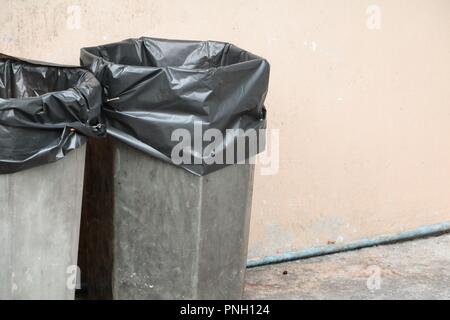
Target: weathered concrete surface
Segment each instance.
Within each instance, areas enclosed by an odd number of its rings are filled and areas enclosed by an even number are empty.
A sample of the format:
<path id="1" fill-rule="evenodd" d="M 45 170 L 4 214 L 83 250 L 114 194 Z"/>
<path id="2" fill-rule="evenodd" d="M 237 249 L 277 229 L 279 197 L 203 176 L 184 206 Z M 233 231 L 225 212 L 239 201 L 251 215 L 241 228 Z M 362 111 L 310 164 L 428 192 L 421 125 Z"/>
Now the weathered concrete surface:
<path id="1" fill-rule="evenodd" d="M 0 175 L 0 299 L 74 299 L 74 290 L 69 289 L 67 284 L 73 274 L 67 274 L 67 271 L 75 272 L 67 267 L 77 265 L 77 257 L 85 155 L 85 146 L 72 152 L 64 159 L 55 163 L 41 166 L 14 174 Z"/>
<path id="2" fill-rule="evenodd" d="M 114 211 L 107 211 L 97 208 L 99 212 L 87 213 L 85 217 L 91 225 L 90 219 L 101 221 L 103 225 L 113 225 L 113 232 L 102 231 L 102 240 L 94 230 L 83 234 L 87 237 L 95 237 L 104 244 L 97 243 L 88 250 L 87 265 L 88 280 L 87 284 L 88 298 L 145 299 L 240 299 L 243 293 L 244 277 L 247 254 L 253 181 L 253 165 L 238 165 L 229 167 L 204 177 L 198 177 L 184 170 L 146 155 L 119 142 L 113 144 L 114 174 L 113 191 Z M 103 271 L 112 270 L 111 278 L 103 284 L 97 281 L 104 281 Z M 99 250 L 111 244 L 113 249 Z M 92 210 L 96 210 L 95 206 L 88 206 Z M 89 239 L 83 243 L 93 243 Z M 94 170 L 97 176 L 101 171 Z M 96 201 L 94 196 L 89 201 Z M 101 162 L 92 159 L 96 164 Z"/>
<path id="3" fill-rule="evenodd" d="M 442 236 L 391 245 L 370 248 L 344 253 L 253 269 L 247 271 L 246 282 L 245 298 L 250 299 L 450 299 L 450 234 Z"/>

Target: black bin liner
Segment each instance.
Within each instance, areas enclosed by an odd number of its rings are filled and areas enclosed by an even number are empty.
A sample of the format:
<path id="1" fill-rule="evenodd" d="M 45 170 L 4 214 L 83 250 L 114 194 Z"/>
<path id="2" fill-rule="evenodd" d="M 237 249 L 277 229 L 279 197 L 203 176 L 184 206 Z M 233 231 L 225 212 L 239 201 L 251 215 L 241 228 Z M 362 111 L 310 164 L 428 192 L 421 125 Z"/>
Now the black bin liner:
<path id="1" fill-rule="evenodd" d="M 81 146 L 86 140 L 85 136 L 96 137 L 104 136 L 106 132 L 106 127 L 101 119 L 102 89 L 100 84 L 93 74 L 79 67 L 53 65 L 40 62 L 31 61 L 0 54 L 0 174 L 11 173 L 62 159 L 69 152 Z"/>
<path id="2" fill-rule="evenodd" d="M 143 37 L 100 46 L 81 49 L 81 65 L 89 68 L 102 83 L 104 90 L 104 109 L 109 134 L 119 140 L 146 153 L 165 161 L 172 162 L 171 153 L 180 141 L 172 138 L 173 131 L 184 127 L 191 135 L 191 145 L 193 145 L 195 127 L 204 133 L 209 129 L 218 129 L 222 133 L 223 143 L 217 143 L 210 149 L 211 153 L 207 153 L 205 148 L 216 140 L 205 141 L 201 139 L 202 148 L 184 149 L 192 163 L 175 163 L 197 175 L 204 175 L 222 168 L 227 164 L 211 163 L 212 156 L 220 154 L 225 163 L 227 149 L 236 148 L 236 142 L 226 136 L 226 129 L 253 129 L 258 132 L 266 127 L 266 111 L 264 103 L 268 88 L 270 66 L 266 60 L 228 43 L 208 41 L 202 42 L 159 39 Z M 258 148 L 248 148 L 249 144 L 245 144 L 245 159 L 238 159 L 236 151 L 234 163 L 248 158 L 263 150 L 264 146 L 263 139 L 258 139 Z"/>

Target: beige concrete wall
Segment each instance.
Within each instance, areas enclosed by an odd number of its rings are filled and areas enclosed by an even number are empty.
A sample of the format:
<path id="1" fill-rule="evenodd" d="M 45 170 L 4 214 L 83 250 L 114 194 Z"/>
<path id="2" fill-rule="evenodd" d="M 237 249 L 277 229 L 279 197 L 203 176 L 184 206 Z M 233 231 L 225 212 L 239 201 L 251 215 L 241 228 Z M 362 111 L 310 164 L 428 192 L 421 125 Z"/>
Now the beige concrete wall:
<path id="1" fill-rule="evenodd" d="M 79 48 L 143 35 L 170 38 L 227 40 L 269 59 L 272 65 L 271 89 L 267 101 L 271 128 L 280 128 L 280 171 L 274 176 L 257 176 L 249 257 L 254 258 L 336 242 L 340 243 L 385 234 L 392 234 L 422 226 L 450 220 L 450 0 L 277 0 L 190 0 L 142 1 L 82 0 L 0 0 L 0 52 L 42 60 L 74 64 L 78 62 Z"/>

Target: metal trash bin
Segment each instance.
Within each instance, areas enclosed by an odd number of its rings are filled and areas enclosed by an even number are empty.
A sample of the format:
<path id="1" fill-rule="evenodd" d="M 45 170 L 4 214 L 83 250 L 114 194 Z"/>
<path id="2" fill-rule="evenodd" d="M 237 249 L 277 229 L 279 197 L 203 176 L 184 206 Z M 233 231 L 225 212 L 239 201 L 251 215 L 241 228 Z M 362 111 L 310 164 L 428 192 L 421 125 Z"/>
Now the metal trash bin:
<path id="1" fill-rule="evenodd" d="M 101 106 L 101 86 L 92 74 L 80 68 L 65 66 L 50 65 L 40 62 L 28 61 L 0 54 L 0 254 L 0 299 L 74 299 L 77 258 L 85 156 L 85 136 L 101 136 L 105 134 L 105 127 L 99 118 Z"/>
<path id="2" fill-rule="evenodd" d="M 254 166 L 246 160 L 263 150 L 264 142 L 260 135 L 255 135 L 256 148 L 245 147 L 245 152 L 231 152 L 231 161 L 209 161 L 219 155 L 225 156 L 250 129 L 259 132 L 266 127 L 266 113 L 264 102 L 268 90 L 269 66 L 266 60 L 227 43 L 170 40 L 147 38 L 139 38 L 81 50 L 81 64 L 93 71 L 104 87 L 104 108 L 110 139 L 88 149 L 87 171 L 93 174 L 86 177 L 88 187 L 82 226 L 82 244 L 80 250 L 89 298 L 140 299 L 238 299 L 242 298 L 247 251 Z M 177 131 L 194 137 L 182 149 L 180 153 L 186 162 L 174 161 L 174 150 L 181 143 L 173 136 Z M 203 139 L 208 131 L 217 134 L 222 134 L 224 139 Z M 241 130 L 241 136 L 226 136 L 229 129 Z M 106 205 L 111 210 L 104 210 L 96 203 L 100 198 Z M 195 145 L 199 131 L 202 139 L 199 144 Z"/>

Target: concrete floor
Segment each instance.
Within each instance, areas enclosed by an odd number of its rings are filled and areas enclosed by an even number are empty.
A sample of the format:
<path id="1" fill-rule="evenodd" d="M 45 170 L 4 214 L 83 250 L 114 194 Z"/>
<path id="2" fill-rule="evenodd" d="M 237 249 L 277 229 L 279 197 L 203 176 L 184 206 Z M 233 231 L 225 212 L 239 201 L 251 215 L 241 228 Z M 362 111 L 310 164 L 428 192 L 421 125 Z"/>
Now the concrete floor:
<path id="1" fill-rule="evenodd" d="M 389 245 L 364 249 L 343 253 L 251 269 L 247 271 L 246 282 L 245 299 L 346 299 L 407 299 L 450 299 L 450 233 L 441 236 Z"/>

